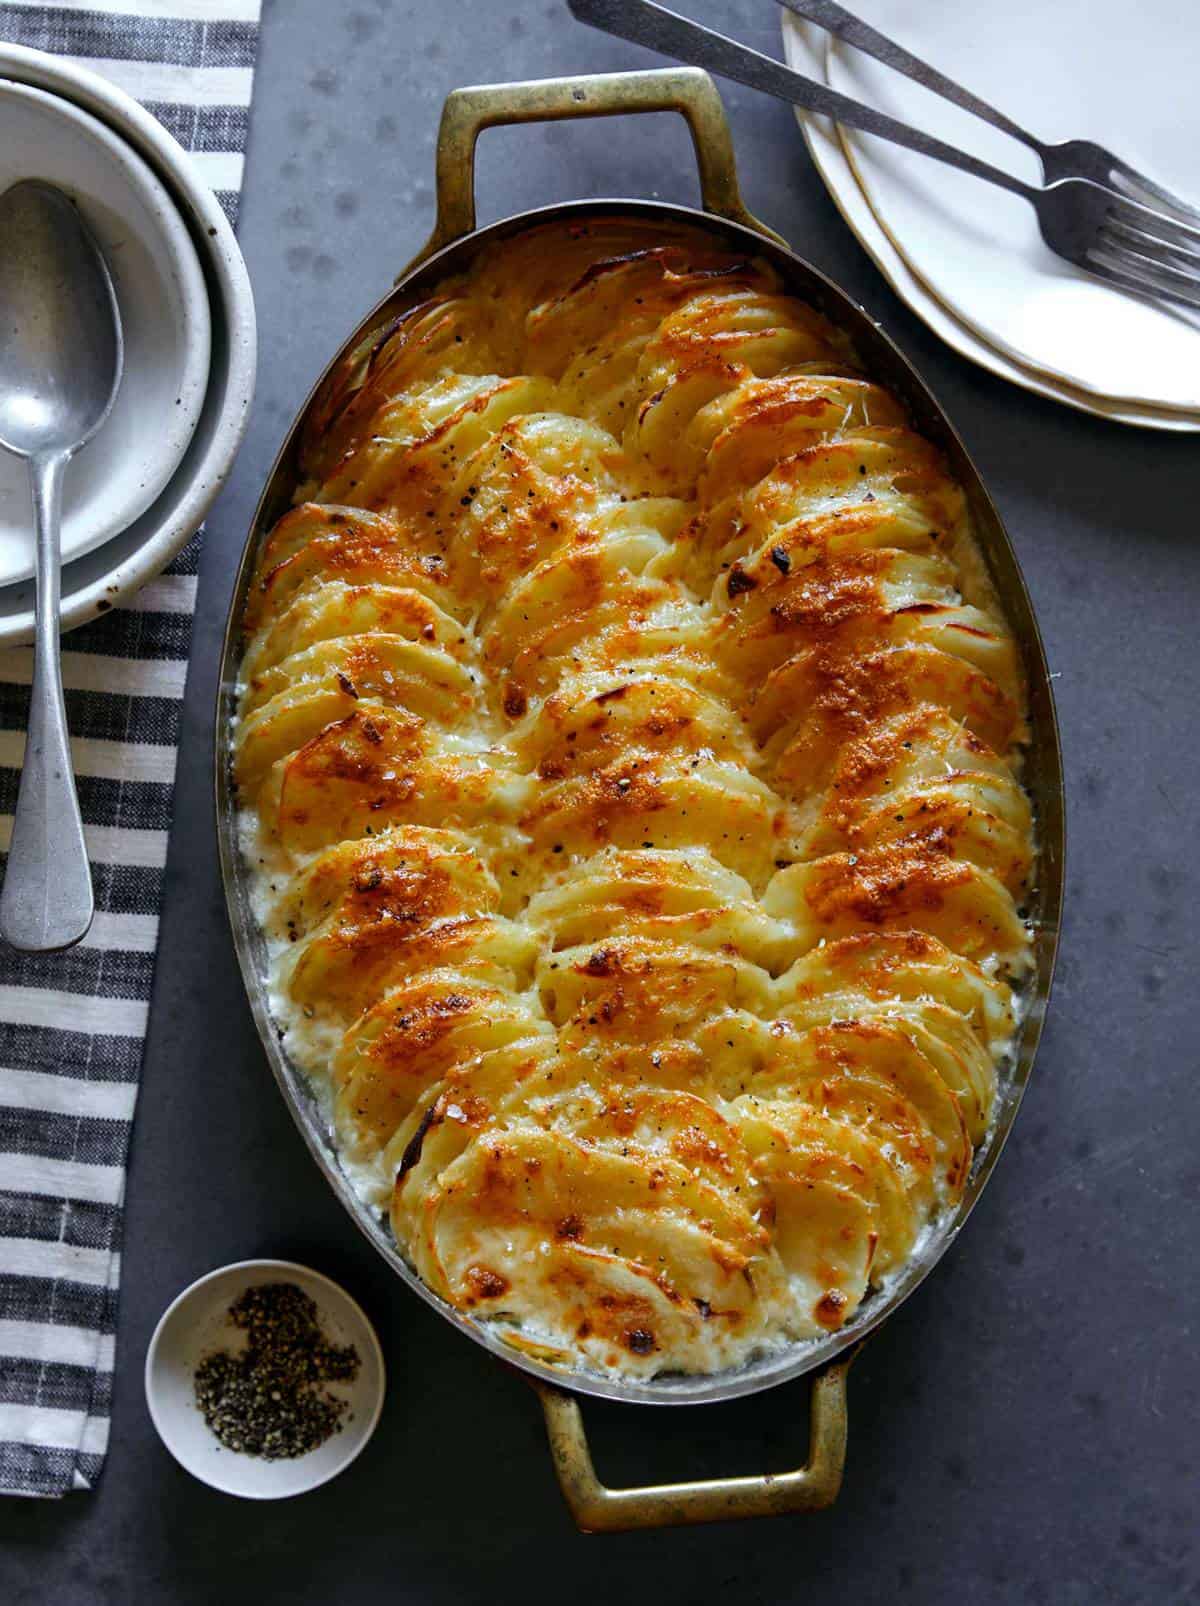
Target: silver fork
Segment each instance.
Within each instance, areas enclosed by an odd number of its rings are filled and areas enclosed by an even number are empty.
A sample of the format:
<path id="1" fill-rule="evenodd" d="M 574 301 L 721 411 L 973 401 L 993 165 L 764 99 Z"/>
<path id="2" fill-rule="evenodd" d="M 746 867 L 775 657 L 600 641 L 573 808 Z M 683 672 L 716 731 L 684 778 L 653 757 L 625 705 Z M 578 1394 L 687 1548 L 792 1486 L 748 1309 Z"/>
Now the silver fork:
<path id="1" fill-rule="evenodd" d="M 1147 206 L 1089 177 L 1062 177 L 1040 188 L 805 76 L 764 55 L 647 0 L 567 0 L 573 16 L 589 25 L 713 72 L 933 158 L 1020 196 L 1034 207 L 1043 240 L 1058 255 L 1120 288 L 1200 309 L 1200 226 Z"/>
<path id="2" fill-rule="evenodd" d="M 911 79 L 1027 146 L 1038 155 L 1045 185 L 1072 178 L 1090 181 L 1123 193 L 1136 202 L 1178 213 L 1183 220 L 1200 226 L 1200 211 L 1134 168 L 1106 148 L 1086 139 L 1047 143 L 859 17 L 833 0 L 777 0 L 778 4 Z"/>

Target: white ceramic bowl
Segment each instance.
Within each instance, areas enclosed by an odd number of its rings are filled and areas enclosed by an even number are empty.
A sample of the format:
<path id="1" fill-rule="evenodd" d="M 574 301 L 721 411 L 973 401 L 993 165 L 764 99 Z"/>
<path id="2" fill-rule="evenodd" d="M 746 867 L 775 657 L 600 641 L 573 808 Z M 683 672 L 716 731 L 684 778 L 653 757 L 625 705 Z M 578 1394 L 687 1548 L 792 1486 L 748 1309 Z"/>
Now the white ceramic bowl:
<path id="1" fill-rule="evenodd" d="M 212 328 L 212 350 L 208 384 L 197 426 L 178 469 L 154 503 L 122 533 L 64 567 L 62 579 L 63 625 L 68 630 L 125 601 L 162 570 L 198 528 L 229 472 L 247 425 L 256 367 L 255 311 L 248 275 L 230 225 L 212 191 L 196 176 L 187 154 L 136 101 L 104 79 L 61 58 L 13 45 L 0 44 L 0 77 L 47 90 L 85 109 L 122 138 L 148 163 L 173 200 L 198 252 L 207 288 Z M 0 647 L 29 642 L 33 632 L 33 582 L 23 582 L 0 588 Z"/>
<path id="2" fill-rule="evenodd" d="M 112 412 L 92 441 L 72 462 L 64 486 L 62 550 L 64 562 L 86 553 L 129 526 L 165 489 L 179 465 L 198 422 L 210 374 L 211 324 L 208 296 L 197 251 L 176 207 L 148 164 L 99 120 L 70 101 L 37 88 L 0 80 L 0 193 L 23 179 L 38 179 L 56 186 L 74 199 L 107 257 L 120 309 L 125 352 L 124 372 Z M 34 539 L 27 465 L 5 451 L 0 454 L 0 586 L 32 576 Z"/>
<path id="3" fill-rule="evenodd" d="M 385 1392 L 385 1368 L 377 1334 L 359 1305 L 336 1283 L 307 1267 L 279 1260 L 249 1260 L 220 1268 L 187 1287 L 172 1303 L 159 1321 L 146 1354 L 145 1375 L 146 1400 L 155 1426 L 167 1449 L 192 1475 L 220 1491 L 251 1499 L 277 1499 L 303 1493 L 332 1479 L 357 1457 L 376 1428 Z M 226 1449 L 209 1429 L 194 1399 L 194 1371 L 203 1357 L 215 1349 L 239 1349 L 245 1339 L 227 1318 L 230 1305 L 248 1288 L 273 1283 L 295 1283 L 316 1301 L 321 1327 L 332 1343 L 355 1345 L 361 1362 L 353 1383 L 327 1385 L 330 1392 L 349 1402 L 342 1428 L 314 1450 L 293 1459 L 267 1460 Z"/>

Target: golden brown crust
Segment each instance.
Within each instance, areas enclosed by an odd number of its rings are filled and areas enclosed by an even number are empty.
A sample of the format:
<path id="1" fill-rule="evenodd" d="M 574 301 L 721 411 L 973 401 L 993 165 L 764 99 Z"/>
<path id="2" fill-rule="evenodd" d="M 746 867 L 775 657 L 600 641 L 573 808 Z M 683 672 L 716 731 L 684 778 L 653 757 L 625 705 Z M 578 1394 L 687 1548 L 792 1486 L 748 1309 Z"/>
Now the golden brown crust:
<path id="1" fill-rule="evenodd" d="M 1032 872 L 1032 821 L 1017 769 L 1025 722 L 1019 659 L 974 558 L 963 497 L 942 461 L 819 314 L 785 294 L 770 270 L 693 233 L 604 220 L 530 231 L 365 338 L 323 385 L 305 427 L 300 497 L 266 542 L 248 602 L 237 780 L 256 825 L 279 1010 L 293 1055 L 326 1086 L 342 1151 L 428 1285 L 523 1348 L 628 1374 L 720 1370 L 772 1343 L 835 1331 L 959 1195 L 988 1124 L 1029 940 L 1018 904 Z"/>

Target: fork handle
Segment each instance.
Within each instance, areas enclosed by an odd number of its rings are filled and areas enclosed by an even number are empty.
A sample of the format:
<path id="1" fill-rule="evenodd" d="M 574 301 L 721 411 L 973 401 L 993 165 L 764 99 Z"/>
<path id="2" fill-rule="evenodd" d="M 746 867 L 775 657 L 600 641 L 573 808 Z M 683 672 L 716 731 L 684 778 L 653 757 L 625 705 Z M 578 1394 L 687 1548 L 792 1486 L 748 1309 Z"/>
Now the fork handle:
<path id="1" fill-rule="evenodd" d="M 776 0 L 799 18 L 812 23 L 1019 141 L 1041 155 L 1044 150 L 1043 142 L 1003 113 L 957 83 L 833 0 Z"/>
<path id="2" fill-rule="evenodd" d="M 647 48 L 703 68 L 940 161 L 1032 201 L 1041 191 L 1008 173 L 801 74 L 772 59 L 647 0 L 568 0 L 569 9 L 578 20 Z"/>

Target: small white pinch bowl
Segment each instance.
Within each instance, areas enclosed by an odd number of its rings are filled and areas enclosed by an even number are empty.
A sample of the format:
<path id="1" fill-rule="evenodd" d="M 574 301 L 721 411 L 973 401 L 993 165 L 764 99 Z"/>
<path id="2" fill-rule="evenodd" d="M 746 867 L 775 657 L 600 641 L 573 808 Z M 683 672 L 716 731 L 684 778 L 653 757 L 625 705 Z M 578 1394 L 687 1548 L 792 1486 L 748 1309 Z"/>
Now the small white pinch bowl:
<path id="1" fill-rule="evenodd" d="M 212 326 L 210 371 L 197 426 L 181 462 L 165 489 L 130 526 L 93 550 L 64 564 L 62 573 L 62 624 L 67 631 L 125 603 L 163 571 L 197 530 L 229 474 L 246 429 L 255 380 L 257 352 L 254 300 L 246 268 L 227 216 L 187 154 L 155 118 L 112 81 L 59 56 L 0 42 L 0 78 L 42 89 L 91 114 L 147 163 L 172 200 L 200 258 L 207 292 Z M 32 640 L 34 628 L 34 587 L 31 579 L 0 587 L 0 648 L 18 647 Z M 184 612 L 196 579 L 182 575 L 164 583 L 162 596 L 149 592 L 143 606 Z M 16 679 L 28 671 L 27 654 L 6 655 L 0 664 L 5 678 Z"/>
<path id="2" fill-rule="evenodd" d="M 384 1360 L 376 1332 L 360 1306 L 335 1282 L 308 1267 L 286 1261 L 263 1259 L 235 1263 L 211 1272 L 183 1290 L 165 1311 L 150 1341 L 145 1362 L 145 1391 L 151 1419 L 165 1446 L 186 1471 L 217 1490 L 248 1499 L 269 1500 L 299 1495 L 330 1481 L 355 1460 L 373 1434 L 380 1415 L 386 1387 Z M 244 1346 L 244 1335 L 228 1320 L 229 1307 L 246 1289 L 273 1283 L 295 1283 L 316 1302 L 321 1329 L 332 1343 L 356 1346 L 361 1364 L 353 1382 L 324 1385 L 350 1405 L 340 1428 L 312 1452 L 292 1459 L 269 1460 L 226 1449 L 208 1427 L 195 1400 L 194 1377 L 198 1363 L 215 1349 L 236 1350 Z"/>
<path id="3" fill-rule="evenodd" d="M 131 147 L 86 110 L 44 90 L 0 78 L 0 193 L 25 178 L 54 184 L 73 199 L 101 245 L 112 273 L 121 315 L 125 352 L 124 372 L 112 412 L 92 442 L 75 458 L 65 480 L 62 543 L 63 562 L 86 554 L 126 528 L 158 498 L 178 468 L 197 426 L 209 379 L 211 344 L 209 301 L 199 256 L 180 214 L 151 168 Z M 0 454 L 0 586 L 26 579 L 33 573 L 33 527 L 26 465 L 7 452 Z"/>

